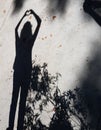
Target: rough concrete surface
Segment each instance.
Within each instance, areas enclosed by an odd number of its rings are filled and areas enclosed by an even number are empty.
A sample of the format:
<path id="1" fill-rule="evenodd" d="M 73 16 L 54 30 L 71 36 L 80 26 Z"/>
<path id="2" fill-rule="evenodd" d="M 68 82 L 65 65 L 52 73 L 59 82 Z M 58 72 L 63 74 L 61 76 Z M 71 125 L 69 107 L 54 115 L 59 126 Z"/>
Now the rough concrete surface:
<path id="1" fill-rule="evenodd" d="M 15 54 L 15 28 L 20 19 L 24 13 L 27 9 L 32 9 L 41 17 L 42 21 L 41 27 L 36 41 L 35 42 L 35 46 L 34 44 L 32 55 L 33 53 L 33 58 L 34 60 L 35 58 L 38 63 L 44 63 L 44 62 L 48 63 L 48 67 L 49 71 L 51 74 L 55 74 L 57 72 L 61 74 L 62 76 L 59 80 L 59 86 L 62 91 L 67 90 L 71 88 L 73 88 L 79 85 L 81 76 L 83 76 L 84 69 L 86 74 L 86 68 L 87 62 L 90 58 L 92 53 L 93 48 L 99 43 L 100 45 L 100 38 L 101 30 L 99 26 L 97 24 L 91 17 L 84 13 L 83 9 L 82 8 L 83 0 L 71 0 L 68 5 L 64 14 L 57 12 L 49 12 L 49 5 L 50 7 L 48 0 L 26 0 L 23 6 L 19 11 L 12 14 L 13 8 L 13 1 L 11 0 L 0 0 L 0 130 L 5 130 L 8 124 L 8 120 L 9 110 L 12 92 L 12 86 L 13 70 L 12 68 L 14 60 Z M 31 20 L 33 25 L 35 28 L 36 23 L 34 19 L 27 16 L 26 20 Z M 34 32 L 34 27 L 33 29 Z M 19 32 L 20 34 L 20 29 Z"/>

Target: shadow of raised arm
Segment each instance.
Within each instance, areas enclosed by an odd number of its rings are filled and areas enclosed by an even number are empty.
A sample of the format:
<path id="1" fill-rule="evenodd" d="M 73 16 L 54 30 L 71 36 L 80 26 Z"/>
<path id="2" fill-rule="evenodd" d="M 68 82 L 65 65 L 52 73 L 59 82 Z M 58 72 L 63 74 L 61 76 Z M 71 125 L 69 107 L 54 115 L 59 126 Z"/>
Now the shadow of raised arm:
<path id="1" fill-rule="evenodd" d="M 34 45 L 34 43 L 38 34 L 41 23 L 41 20 L 39 16 L 32 10 L 30 10 L 31 12 L 31 14 L 33 14 L 37 22 L 37 26 L 35 30 L 34 34 L 33 34 L 31 39 L 32 39 Z"/>
<path id="2" fill-rule="evenodd" d="M 16 40 L 20 38 L 18 34 L 18 29 L 22 21 L 27 14 L 28 10 L 27 10 L 17 25 L 15 29 L 15 32 Z"/>

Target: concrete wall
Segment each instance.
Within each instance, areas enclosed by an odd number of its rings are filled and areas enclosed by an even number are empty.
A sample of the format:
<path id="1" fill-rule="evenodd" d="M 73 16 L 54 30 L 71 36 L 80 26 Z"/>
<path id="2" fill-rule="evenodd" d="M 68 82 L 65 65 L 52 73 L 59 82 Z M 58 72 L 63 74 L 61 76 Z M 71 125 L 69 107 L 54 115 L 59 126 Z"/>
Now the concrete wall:
<path id="1" fill-rule="evenodd" d="M 59 86 L 62 91 L 78 86 L 80 82 L 81 75 L 83 76 L 82 71 L 83 73 L 85 68 L 86 70 L 87 63 L 91 56 L 93 48 L 96 47 L 97 43 L 101 44 L 100 43 L 100 38 L 101 30 L 99 26 L 97 24 L 91 17 L 84 13 L 82 6 L 83 4 L 83 0 L 71 0 L 67 3 L 65 11 L 58 10 L 57 6 L 52 6 L 56 4 L 51 3 L 51 0 L 37 0 L 26 0 L 21 9 L 14 13 L 12 13 L 13 9 L 13 1 L 11 0 L 0 0 L 0 129 L 5 130 L 7 126 L 8 120 L 9 110 L 12 92 L 12 86 L 13 70 L 12 68 L 14 60 L 15 54 L 15 28 L 20 19 L 24 13 L 27 9 L 32 9 L 41 17 L 42 21 L 41 27 L 36 41 L 35 42 L 35 46 L 34 44 L 32 55 L 33 53 L 33 59 L 36 59 L 37 63 L 41 63 L 42 64 L 44 62 L 48 63 L 48 67 L 49 71 L 51 74 L 55 74 L 57 72 L 61 74 L 62 76 L 59 81 Z M 31 17 L 27 17 L 26 20 L 32 21 L 33 27 L 33 32 L 36 25 L 35 19 Z M 20 29 L 19 32 L 20 34 Z"/>

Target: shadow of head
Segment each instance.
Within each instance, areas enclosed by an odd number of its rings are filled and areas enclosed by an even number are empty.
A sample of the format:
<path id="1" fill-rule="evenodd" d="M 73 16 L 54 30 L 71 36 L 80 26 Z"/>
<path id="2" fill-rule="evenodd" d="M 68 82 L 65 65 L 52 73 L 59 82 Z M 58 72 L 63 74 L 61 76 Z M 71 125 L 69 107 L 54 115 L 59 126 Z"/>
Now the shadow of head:
<path id="1" fill-rule="evenodd" d="M 30 22 L 26 22 L 23 27 L 21 31 L 21 35 L 20 36 L 22 40 L 26 40 L 30 38 L 32 35 L 32 26 Z"/>

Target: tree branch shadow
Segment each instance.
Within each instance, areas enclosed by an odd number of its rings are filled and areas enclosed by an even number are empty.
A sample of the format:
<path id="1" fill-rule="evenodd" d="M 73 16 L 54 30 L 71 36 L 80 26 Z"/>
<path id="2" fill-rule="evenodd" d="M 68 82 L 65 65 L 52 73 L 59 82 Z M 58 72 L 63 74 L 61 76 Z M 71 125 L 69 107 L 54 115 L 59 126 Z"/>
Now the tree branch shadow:
<path id="1" fill-rule="evenodd" d="M 62 130 L 60 129 L 69 130 L 73 130 L 74 128 L 73 124 L 75 124 L 78 129 L 85 130 L 90 130 L 90 123 L 87 119 L 89 114 L 86 106 L 84 103 L 84 94 L 82 90 L 82 89 L 76 87 L 74 90 L 69 90 L 65 92 L 61 93 L 60 88 L 59 90 L 58 85 L 57 83 L 61 75 L 58 73 L 54 76 L 53 76 L 48 72 L 47 65 L 45 62 L 42 66 L 40 65 L 34 65 L 32 72 L 31 80 L 29 92 L 26 104 L 26 111 L 24 125 L 24 130 L 30 129 L 33 130 L 57 130 L 55 129 Z M 41 117 L 40 117 L 45 107 L 49 105 L 49 103 L 53 106 L 53 110 L 49 112 L 53 113 L 52 117 L 50 118 L 50 122 L 48 126 L 42 122 Z M 48 115 L 48 110 L 47 113 Z M 74 120 L 75 118 L 75 122 Z"/>

